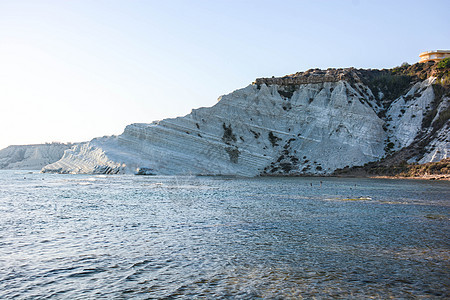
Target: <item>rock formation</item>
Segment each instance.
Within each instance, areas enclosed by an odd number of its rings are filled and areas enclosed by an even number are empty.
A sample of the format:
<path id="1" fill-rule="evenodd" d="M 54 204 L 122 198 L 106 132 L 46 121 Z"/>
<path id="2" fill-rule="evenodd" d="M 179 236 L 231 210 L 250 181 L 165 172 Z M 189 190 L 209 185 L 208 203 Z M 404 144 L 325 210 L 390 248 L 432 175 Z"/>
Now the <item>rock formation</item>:
<path id="1" fill-rule="evenodd" d="M 442 79 L 437 72 L 423 76 L 424 68 L 412 75 L 403 75 L 413 67 L 405 67 L 401 74 L 394 70 L 359 70 L 352 68 L 345 69 L 311 70 L 279 78 L 260 78 L 248 86 L 221 97 L 214 107 L 195 109 L 187 116 L 154 122 L 149 124 L 132 124 L 127 126 L 121 135 L 98 138 L 67 150 L 62 159 L 43 168 L 42 172 L 118 174 L 117 173 L 230 175 L 253 176 L 269 174 L 302 175 L 327 175 L 339 168 L 360 165 L 390 156 L 421 140 L 421 151 L 410 151 L 409 161 L 427 162 L 448 157 L 449 143 L 448 109 L 449 98 L 448 89 L 444 87 L 444 92 L 436 95 L 437 87 Z"/>
<path id="2" fill-rule="evenodd" d="M 54 143 L 48 144 L 24 145 L 12 145 L 0 150 L 0 169 L 12 169 L 35 170 L 40 170 L 47 165 L 55 162 L 62 158 L 64 151 L 72 147 L 74 145 L 72 144 Z"/>

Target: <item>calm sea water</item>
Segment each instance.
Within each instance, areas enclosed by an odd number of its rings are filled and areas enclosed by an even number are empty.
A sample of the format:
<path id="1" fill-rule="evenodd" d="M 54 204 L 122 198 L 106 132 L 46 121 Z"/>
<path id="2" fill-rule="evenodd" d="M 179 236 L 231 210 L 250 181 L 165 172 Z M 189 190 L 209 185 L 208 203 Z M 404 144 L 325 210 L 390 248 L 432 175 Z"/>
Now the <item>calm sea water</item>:
<path id="1" fill-rule="evenodd" d="M 24 171 L 0 171 L 0 298 L 122 299 L 126 298 L 147 299 L 161 298 L 176 299 L 204 298 L 208 299 L 307 298 L 450 298 L 450 183 L 426 181 L 320 178 L 256 178 L 252 179 L 213 177 L 162 177 L 64 175 L 30 173 Z"/>

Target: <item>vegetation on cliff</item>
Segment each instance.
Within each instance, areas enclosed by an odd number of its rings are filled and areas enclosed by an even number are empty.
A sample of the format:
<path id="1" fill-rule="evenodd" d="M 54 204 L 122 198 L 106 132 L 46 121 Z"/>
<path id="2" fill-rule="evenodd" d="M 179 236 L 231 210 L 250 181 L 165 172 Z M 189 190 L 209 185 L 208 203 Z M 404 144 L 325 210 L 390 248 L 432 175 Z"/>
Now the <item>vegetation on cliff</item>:
<path id="1" fill-rule="evenodd" d="M 406 177 L 418 177 L 433 176 L 438 178 L 441 177 L 448 177 L 450 174 L 450 159 L 448 158 L 437 162 L 433 162 L 422 164 L 412 163 L 414 164 L 408 164 L 405 160 L 398 164 L 388 165 L 383 165 L 377 162 L 367 163 L 367 165 L 350 168 L 348 167 L 336 170 L 333 175 L 342 176 L 383 176 Z"/>
<path id="2" fill-rule="evenodd" d="M 385 104 L 389 105 L 394 100 L 404 93 L 413 83 L 426 79 L 432 76 L 437 78 L 435 85 L 443 86 L 443 91 L 448 94 L 450 86 L 450 59 L 448 58 L 438 63 L 433 62 L 419 63 L 411 65 L 404 63 L 400 66 L 391 69 L 373 70 L 358 70 L 359 76 L 364 83 L 371 89 L 375 96 Z M 382 93 L 380 98 L 378 92 Z"/>
<path id="3" fill-rule="evenodd" d="M 405 63 L 400 66 L 391 69 L 375 70 L 359 70 L 361 79 L 372 91 L 378 99 L 377 92 L 381 92 L 381 96 L 378 100 L 386 109 L 395 99 L 401 95 L 416 82 L 427 79 L 432 76 L 436 78 L 433 88 L 435 97 L 423 119 L 421 131 L 410 145 L 395 152 L 389 151 L 387 156 L 378 161 L 368 163 L 363 166 L 346 167 L 346 168 L 335 170 L 334 175 L 354 176 L 385 176 L 418 177 L 430 175 L 446 175 L 447 178 L 450 173 L 450 159 L 445 159 L 438 162 L 427 163 L 419 166 L 417 163 L 408 164 L 407 161 L 414 157 L 419 158 L 424 156 L 428 150 L 427 147 L 433 139 L 436 139 L 439 130 L 449 125 L 450 111 L 450 106 L 446 107 L 441 105 L 443 101 L 447 101 L 450 97 L 450 57 L 437 63 L 432 62 L 422 63 L 418 63 L 411 65 Z M 380 117 L 385 117 L 382 111 Z M 408 96 L 404 100 L 409 101 Z"/>
<path id="4" fill-rule="evenodd" d="M 150 124 L 130 124 L 120 136 L 100 138 L 67 151 L 60 161 L 46 166 L 43 172 L 96 173 L 100 171 L 107 173 L 111 169 L 126 173 L 134 173 L 141 167 L 155 170 L 155 174 L 167 175 L 186 174 L 255 176 L 260 175 L 329 175 L 338 168 L 367 165 L 354 169 L 362 172 L 389 175 L 412 170 L 405 162 L 428 162 L 447 158 L 450 143 L 449 108 L 448 62 L 442 63 L 419 63 L 412 65 L 404 64 L 396 68 L 379 70 L 366 70 L 353 68 L 320 70 L 314 69 L 281 77 L 259 78 L 251 85 L 223 96 L 213 107 L 196 109 L 184 117 L 164 120 Z"/>

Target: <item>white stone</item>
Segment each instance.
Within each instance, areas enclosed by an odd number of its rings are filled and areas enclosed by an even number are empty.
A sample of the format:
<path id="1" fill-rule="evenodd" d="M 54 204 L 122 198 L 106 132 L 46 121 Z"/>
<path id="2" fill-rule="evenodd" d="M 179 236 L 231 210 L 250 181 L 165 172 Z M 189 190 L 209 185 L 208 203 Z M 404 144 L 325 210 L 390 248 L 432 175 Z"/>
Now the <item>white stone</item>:
<path id="1" fill-rule="evenodd" d="M 268 86 L 264 84 L 258 89 L 256 85 L 251 85 L 221 97 L 214 107 L 194 109 L 189 115 L 173 119 L 167 119 L 149 124 L 129 124 L 120 136 L 99 138 L 66 151 L 61 160 L 45 167 L 44 172 L 53 171 L 71 173 L 94 173 L 104 171 L 106 167 L 113 173 L 134 173 L 141 167 L 150 168 L 158 174 L 201 174 L 255 176 L 277 165 L 291 163 L 291 173 L 316 174 L 329 174 L 337 168 L 361 164 L 380 159 L 384 154 L 384 141 L 387 135 L 383 129 L 384 123 L 367 103 L 369 99 L 354 89 L 345 81 L 300 85 L 290 99 L 284 99 L 278 92 L 279 86 L 275 85 Z M 268 139 L 271 132 L 275 141 Z M 231 128 L 231 134 L 226 134 Z M 290 157 L 287 163 L 286 156 Z M 293 160 L 298 162 L 292 165 Z"/>
<path id="2" fill-rule="evenodd" d="M 388 125 L 391 140 L 395 145 L 394 151 L 410 145 L 421 129 L 424 116 L 429 109 L 434 98 L 434 94 L 432 86 L 435 80 L 434 76 L 423 81 L 416 83 L 406 94 L 400 97 L 393 102 L 387 112 L 388 120 L 391 120 Z"/>
<path id="3" fill-rule="evenodd" d="M 72 144 L 53 143 L 49 144 L 23 145 L 12 145 L 0 150 L 0 169 L 12 169 L 35 170 L 40 170 L 45 166 L 59 160 L 64 155 L 64 151 L 72 147 Z"/>

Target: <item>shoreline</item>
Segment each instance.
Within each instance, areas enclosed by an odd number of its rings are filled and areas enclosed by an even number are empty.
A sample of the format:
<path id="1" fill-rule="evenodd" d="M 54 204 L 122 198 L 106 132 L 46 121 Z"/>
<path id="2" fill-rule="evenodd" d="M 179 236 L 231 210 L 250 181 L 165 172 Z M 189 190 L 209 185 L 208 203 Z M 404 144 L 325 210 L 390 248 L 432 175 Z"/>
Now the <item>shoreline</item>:
<path id="1" fill-rule="evenodd" d="M 252 178 L 277 177 L 287 177 L 292 178 L 296 177 L 315 178 L 344 178 L 385 179 L 394 179 L 403 180 L 407 179 L 418 180 L 443 181 L 450 181 L 450 174 L 430 174 L 418 176 L 410 176 L 390 175 L 392 176 L 384 175 L 356 174 L 333 174 L 327 175 L 297 174 L 264 174 L 251 177 Z M 241 176 L 231 175 L 220 175 L 190 174 L 194 176 L 205 177 L 221 177 L 238 178 Z M 0 171 L 21 171 L 31 173 L 40 173 L 40 170 L 22 169 L 0 169 Z M 106 175 L 104 174 L 82 174 L 85 175 Z M 125 174 L 129 175 L 140 176 L 135 174 Z M 115 175 L 121 175 L 119 174 L 112 174 Z M 61 174 L 60 172 L 55 174 Z M 182 176 L 187 176 L 185 175 L 179 175 Z M 154 174 L 157 176 L 159 174 Z"/>
<path id="2" fill-rule="evenodd" d="M 407 179 L 422 180 L 426 180 L 445 181 L 450 181 L 450 175 L 448 174 L 439 175 L 432 175 L 412 176 L 408 177 L 404 176 L 384 176 L 380 175 L 378 176 L 368 176 L 368 178 L 383 179 Z"/>
<path id="3" fill-rule="evenodd" d="M 383 179 L 396 179 L 403 180 L 408 179 L 417 180 L 446 181 L 450 181 L 450 174 L 432 174 L 428 175 L 412 176 L 388 175 L 374 175 L 364 174 L 356 175 L 358 174 L 353 175 L 349 174 L 348 175 L 342 174 L 335 174 L 337 175 L 332 175 L 329 177 L 348 178 L 362 178 Z"/>
<path id="4" fill-rule="evenodd" d="M 328 178 L 332 177 L 339 178 L 349 178 L 382 179 L 398 179 L 402 180 L 406 179 L 421 180 L 450 181 L 450 174 L 436 174 L 416 176 L 404 176 L 394 175 L 390 176 L 386 175 L 380 175 L 358 174 L 342 174 L 320 175 L 310 175 L 312 174 L 304 175 L 299 174 L 295 175 L 273 174 L 267 175 L 269 174 L 260 175 L 255 177 L 299 177 L 322 178 Z"/>

